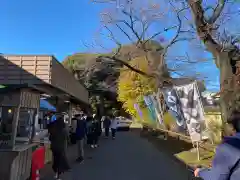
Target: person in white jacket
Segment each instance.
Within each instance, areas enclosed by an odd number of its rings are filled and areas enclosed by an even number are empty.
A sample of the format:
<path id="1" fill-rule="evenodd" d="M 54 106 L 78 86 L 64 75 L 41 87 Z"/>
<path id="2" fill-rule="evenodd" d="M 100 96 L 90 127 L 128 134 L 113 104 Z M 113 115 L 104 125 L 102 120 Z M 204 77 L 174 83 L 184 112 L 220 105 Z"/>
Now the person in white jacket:
<path id="1" fill-rule="evenodd" d="M 116 135 L 116 133 L 118 125 L 118 121 L 116 117 L 113 117 L 112 122 L 111 120 L 111 125 L 110 126 L 112 135 L 112 139 L 115 139 Z"/>

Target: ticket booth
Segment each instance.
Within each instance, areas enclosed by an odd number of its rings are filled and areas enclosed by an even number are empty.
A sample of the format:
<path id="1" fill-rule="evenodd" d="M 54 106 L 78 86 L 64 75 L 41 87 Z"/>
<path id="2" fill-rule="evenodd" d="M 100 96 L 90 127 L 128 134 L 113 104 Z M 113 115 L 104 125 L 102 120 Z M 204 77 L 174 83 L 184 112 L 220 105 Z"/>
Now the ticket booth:
<path id="1" fill-rule="evenodd" d="M 34 125 L 35 121 L 35 117 L 39 109 L 40 93 L 32 89 L 26 88 L 5 87 L 0 89 L 0 157 L 1 161 L 0 164 L 0 180 L 22 180 L 26 179 L 30 176 L 31 168 L 32 149 L 36 146 L 39 144 L 32 142 L 35 132 Z"/>

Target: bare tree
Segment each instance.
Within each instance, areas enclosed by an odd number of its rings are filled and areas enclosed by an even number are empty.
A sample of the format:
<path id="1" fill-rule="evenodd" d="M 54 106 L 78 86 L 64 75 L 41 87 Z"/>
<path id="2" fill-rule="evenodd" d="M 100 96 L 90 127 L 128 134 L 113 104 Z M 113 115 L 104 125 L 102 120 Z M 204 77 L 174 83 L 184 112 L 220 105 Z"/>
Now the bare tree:
<path id="1" fill-rule="evenodd" d="M 104 11 L 101 15 L 102 26 L 98 32 L 98 35 L 101 34 L 103 38 L 110 38 L 117 46 L 115 52 L 109 55 L 98 56 L 99 61 L 104 60 L 112 60 L 122 64 L 134 71 L 143 75 L 156 78 L 160 87 L 165 83 L 171 82 L 170 73 L 174 73 L 181 77 L 186 75 L 184 72 L 189 71 L 187 64 L 191 65 L 195 63 L 199 63 L 199 60 L 192 61 L 186 54 L 185 58 L 182 56 L 171 58 L 168 53 L 170 48 L 174 46 L 181 41 L 191 41 L 195 39 L 194 29 L 183 21 L 184 16 L 189 7 L 177 7 L 174 3 L 168 2 L 161 9 L 159 4 L 145 0 L 141 1 L 133 0 L 95 0 L 94 2 L 108 3 L 110 7 L 109 9 Z M 124 47 L 122 45 L 128 43 L 130 43 L 145 56 L 148 61 L 151 68 L 151 73 L 144 72 L 137 68 L 130 66 L 128 62 L 135 57 L 134 52 L 129 52 L 127 55 L 121 56 Z M 198 77 L 194 71 L 190 76 L 196 78 Z M 171 67 L 166 65 L 171 62 Z M 105 47 L 103 43 L 101 47 Z M 154 43 L 159 44 L 154 46 Z M 169 35 L 170 33 L 170 37 L 165 37 Z"/>
<path id="2" fill-rule="evenodd" d="M 240 103 L 239 94 L 239 73 L 237 65 L 240 60 L 239 38 L 237 35 L 231 36 L 229 32 L 227 34 L 225 27 L 221 28 L 220 25 L 230 20 L 229 18 L 239 17 L 239 11 L 236 7 L 232 6 L 230 7 L 234 10 L 231 13 L 227 7 L 234 3 L 227 0 L 216 0 L 215 4 L 211 4 L 200 0 L 188 0 L 181 3 L 187 3 L 191 10 L 192 14 L 192 18 L 194 22 L 196 29 L 197 34 L 199 38 L 204 44 L 208 51 L 211 52 L 215 60 L 215 65 L 219 68 L 220 72 L 221 96 L 221 100 L 222 114 L 225 120 L 233 108 L 239 108 L 239 101 Z M 212 10 L 207 16 L 208 9 Z M 230 30 L 231 26 L 227 28 Z M 233 13 L 235 14 L 233 17 Z"/>
<path id="3" fill-rule="evenodd" d="M 156 77 L 160 86 L 163 80 L 169 81 L 168 77 L 163 74 L 168 71 L 178 73 L 179 66 L 172 68 L 167 67 L 167 60 L 172 59 L 173 64 L 182 64 L 184 61 L 191 65 L 199 61 L 192 61 L 188 56 L 176 56 L 173 58 L 166 57 L 169 53 L 169 48 L 173 49 L 177 42 L 182 41 L 196 41 L 200 42 L 199 48 L 203 48 L 202 44 L 204 44 L 206 50 L 212 54 L 215 63 L 220 72 L 221 96 L 221 107 L 224 120 L 228 117 L 228 112 L 231 112 L 232 108 L 240 108 L 239 82 L 240 82 L 237 64 L 240 59 L 239 38 L 236 33 L 232 36 L 229 32 L 232 28 L 229 23 L 234 22 L 231 20 L 239 18 L 239 11 L 238 6 L 234 5 L 234 1 L 226 0 L 164 0 L 162 1 L 156 0 L 155 3 L 151 1 L 121 0 L 92 0 L 95 2 L 109 3 L 110 5 L 115 6 L 114 13 L 106 12 L 102 14 L 103 20 L 103 27 L 108 34 L 108 37 L 118 45 L 116 52 L 110 56 L 99 57 L 109 59 L 119 62 L 123 64 L 132 70 L 144 75 Z M 152 74 L 147 74 L 134 67 L 130 66 L 125 59 L 121 59 L 118 55 L 121 51 L 123 42 L 116 38 L 121 33 L 131 42 L 135 43 L 137 48 L 141 48 L 146 55 L 153 69 Z M 168 33 L 173 34 L 167 44 L 163 42 L 163 47 L 156 49 L 150 49 L 145 45 L 152 40 L 160 40 L 162 45 L 161 38 L 166 36 Z M 152 62 L 152 54 L 160 53 L 158 57 Z M 181 73 L 185 71 L 180 68 Z M 153 31 L 151 25 L 155 27 Z M 151 33 L 156 29 L 155 33 Z M 227 32 L 226 27 L 229 27 Z M 131 55 L 128 57 L 131 59 Z M 184 75 L 180 73 L 179 75 Z"/>

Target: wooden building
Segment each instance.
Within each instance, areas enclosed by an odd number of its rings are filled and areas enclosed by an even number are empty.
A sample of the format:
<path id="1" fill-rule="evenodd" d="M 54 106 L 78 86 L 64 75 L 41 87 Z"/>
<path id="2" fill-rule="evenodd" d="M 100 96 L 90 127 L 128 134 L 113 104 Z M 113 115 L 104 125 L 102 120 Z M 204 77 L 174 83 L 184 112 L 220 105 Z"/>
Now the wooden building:
<path id="1" fill-rule="evenodd" d="M 0 89 L 0 157 L 2 160 L 0 172 L 0 180 L 26 180 L 30 175 L 32 154 L 34 147 L 38 146 L 39 142 L 33 140 L 35 135 L 34 126 L 40 106 L 40 99 L 43 98 L 51 102 L 56 108 L 58 112 L 67 112 L 71 116 L 73 107 L 89 108 L 88 100 L 89 96 L 87 89 L 82 85 L 52 56 L 42 55 L 38 56 L 32 55 L 26 55 L 22 56 L 14 55 L 0 55 L 0 85 L 4 85 Z"/>
<path id="2" fill-rule="evenodd" d="M 47 92 L 50 94 L 59 95 L 69 100 L 73 99 L 78 101 L 82 103 L 88 104 L 88 99 L 89 97 L 88 92 L 85 87 L 78 82 L 73 76 L 73 75 L 64 68 L 61 63 L 58 62 L 54 56 L 42 55 L 2 55 L 0 58 L 0 85 L 13 85 L 22 84 L 33 85 L 42 90 Z"/>

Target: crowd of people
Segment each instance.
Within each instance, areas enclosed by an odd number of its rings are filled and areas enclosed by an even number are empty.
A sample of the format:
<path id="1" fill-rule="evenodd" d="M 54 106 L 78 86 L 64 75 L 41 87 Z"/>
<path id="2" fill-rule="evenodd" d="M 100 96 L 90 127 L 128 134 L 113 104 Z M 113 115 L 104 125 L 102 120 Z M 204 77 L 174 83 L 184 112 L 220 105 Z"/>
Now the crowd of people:
<path id="1" fill-rule="evenodd" d="M 78 156 L 76 161 L 80 163 L 84 161 L 84 147 L 86 143 L 91 148 L 97 148 L 99 145 L 99 137 L 101 136 L 103 128 L 105 133 L 105 137 L 108 138 L 111 129 L 111 134 L 113 141 L 116 136 L 117 125 L 118 123 L 115 117 L 106 116 L 100 117 L 95 114 L 86 114 L 81 112 L 75 115 L 72 119 L 71 127 L 68 131 L 67 125 L 64 121 L 64 119 L 61 115 L 57 115 L 54 113 L 50 114 L 48 124 L 49 139 L 51 142 L 51 148 L 53 156 L 53 163 L 52 168 L 55 173 L 55 179 L 60 180 L 60 175 L 66 171 L 70 169 L 66 154 L 67 147 L 69 142 L 72 144 L 77 144 L 77 148 Z"/>

